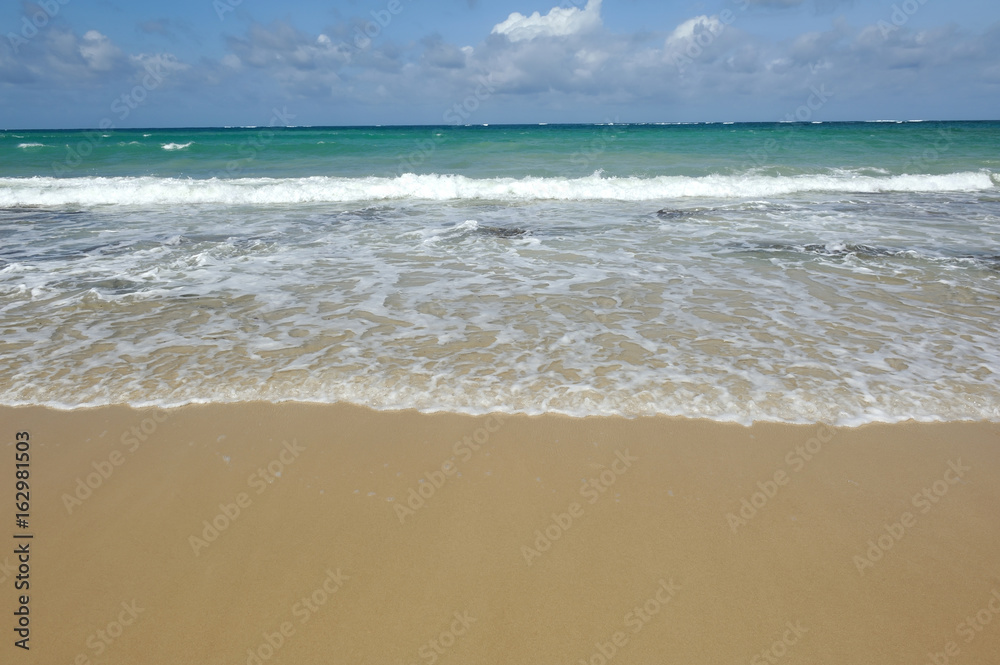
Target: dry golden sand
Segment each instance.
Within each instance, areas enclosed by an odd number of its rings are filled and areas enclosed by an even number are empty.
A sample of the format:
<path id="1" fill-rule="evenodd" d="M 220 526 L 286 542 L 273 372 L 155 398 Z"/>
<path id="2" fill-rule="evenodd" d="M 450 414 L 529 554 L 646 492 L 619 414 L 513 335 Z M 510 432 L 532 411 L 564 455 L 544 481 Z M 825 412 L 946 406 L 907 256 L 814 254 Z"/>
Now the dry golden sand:
<path id="1" fill-rule="evenodd" d="M 749 428 L 698 420 L 538 417 L 485 418 L 374 411 L 342 405 L 197 405 L 160 413 L 117 407 L 64 412 L 40 408 L 2 409 L 3 563 L 13 563 L 14 433 L 27 430 L 31 438 L 30 652 L 14 648 L 14 574 L 2 571 L 3 663 L 239 664 L 246 663 L 493 664 L 618 663 L 691 665 L 729 663 L 919 664 L 937 661 L 968 665 L 997 663 L 1000 650 L 1000 425 L 993 423 L 907 424 L 844 429 L 763 424 Z M 744 498 L 761 506 L 742 524 L 734 523 Z M 581 493 L 584 479 L 601 479 L 611 489 Z M 237 518 L 220 517 L 221 505 L 241 503 Z M 282 474 L 263 483 L 257 470 L 269 466 Z M 874 540 L 873 564 L 858 570 Z M 808 445 L 817 453 L 807 460 L 795 448 Z M 548 544 L 537 537 L 546 530 L 559 538 Z M 935 502 L 916 497 L 926 487 Z M 424 505 L 414 498 L 423 484 Z"/>

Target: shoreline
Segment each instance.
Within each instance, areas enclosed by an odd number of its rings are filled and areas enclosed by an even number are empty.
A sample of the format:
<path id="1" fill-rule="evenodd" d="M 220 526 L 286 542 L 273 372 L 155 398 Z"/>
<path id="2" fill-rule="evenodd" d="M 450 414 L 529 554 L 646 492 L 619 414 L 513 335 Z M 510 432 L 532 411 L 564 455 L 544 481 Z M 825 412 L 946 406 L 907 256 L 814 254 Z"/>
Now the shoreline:
<path id="1" fill-rule="evenodd" d="M 13 472 L 14 432 L 28 431 L 31 438 L 31 651 L 3 645 L 19 662 L 266 663 L 337 662 L 433 663 L 492 662 L 762 662 L 857 663 L 930 662 L 929 654 L 947 654 L 951 662 L 984 662 L 1000 649 L 1000 583 L 1000 422 L 870 424 L 851 428 L 773 423 L 739 424 L 681 418 L 431 414 L 287 402 L 195 405 L 163 410 L 110 406 L 64 411 L 41 406 L 1 407 L 6 478 Z M 6 579 L 0 609 L 13 618 L 16 594 Z"/>
<path id="2" fill-rule="evenodd" d="M 758 419 L 754 420 L 661 413 L 577 413 L 557 410 L 540 412 L 508 411 L 496 408 L 479 410 L 453 410 L 445 407 L 430 409 L 396 406 L 373 406 L 351 401 L 304 400 L 295 398 L 275 400 L 229 401 L 195 400 L 171 404 L 158 404 L 146 402 L 111 403 L 91 403 L 72 405 L 57 403 L 0 403 L 0 412 L 35 409 L 70 414 L 112 409 L 127 409 L 138 412 L 148 411 L 171 412 L 185 409 L 222 407 L 235 408 L 262 406 L 276 407 L 339 408 L 359 409 L 379 414 L 411 414 L 421 416 L 449 416 L 478 419 L 496 416 L 507 418 L 564 418 L 572 420 L 603 419 L 615 419 L 624 421 L 647 420 L 691 421 L 747 428 L 766 426 L 793 427 L 826 426 L 838 429 L 858 429 L 871 426 L 974 424 L 1000 425 L 1000 418 L 950 418 L 946 416 L 933 416 L 923 419 L 910 416 L 900 416 L 893 420 L 855 420 L 834 422 L 822 420 L 817 421 Z"/>

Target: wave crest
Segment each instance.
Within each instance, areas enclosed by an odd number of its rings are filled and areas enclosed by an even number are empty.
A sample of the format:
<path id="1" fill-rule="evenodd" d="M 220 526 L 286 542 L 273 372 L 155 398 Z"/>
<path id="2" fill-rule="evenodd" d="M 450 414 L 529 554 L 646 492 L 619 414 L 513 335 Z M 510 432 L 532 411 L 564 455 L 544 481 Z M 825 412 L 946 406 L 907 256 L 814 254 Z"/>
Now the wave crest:
<path id="1" fill-rule="evenodd" d="M 374 177 L 352 178 L 320 176 L 297 178 L 188 179 L 144 177 L 89 177 L 64 179 L 40 177 L 0 179 L 0 206 L 47 205 L 128 205 L 202 203 L 258 205 L 415 199 L 432 200 L 488 200 L 514 202 L 541 200 L 586 201 L 648 201 L 697 197 L 723 199 L 762 198 L 808 192 L 845 193 L 983 191 L 997 187 L 995 176 L 986 171 L 933 175 L 870 176 L 844 172 L 834 174 L 790 176 L 728 175 L 691 176 L 629 177 L 606 177 L 598 173 L 582 178 L 500 178 L 476 179 L 458 175 L 422 175 L 406 174 L 396 177 Z"/>

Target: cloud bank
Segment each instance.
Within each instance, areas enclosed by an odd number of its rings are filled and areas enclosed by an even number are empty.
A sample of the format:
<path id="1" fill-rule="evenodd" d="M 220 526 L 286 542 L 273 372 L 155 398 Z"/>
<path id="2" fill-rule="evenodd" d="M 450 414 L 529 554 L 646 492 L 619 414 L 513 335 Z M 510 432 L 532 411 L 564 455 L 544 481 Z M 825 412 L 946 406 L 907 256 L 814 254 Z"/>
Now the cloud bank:
<path id="1" fill-rule="evenodd" d="M 265 24 L 251 21 L 225 37 L 222 56 L 186 59 L 168 50 L 130 53 L 95 27 L 80 31 L 58 22 L 28 41 L 0 46 L 0 83 L 6 96 L 30 94 L 42 98 L 46 90 L 109 91 L 140 81 L 152 69 L 165 73 L 163 90 L 216 109 L 287 102 L 296 106 L 307 123 L 441 122 L 449 110 L 489 81 L 490 95 L 475 115 L 484 122 L 548 120 L 595 121 L 619 116 L 626 120 L 701 119 L 778 120 L 802 106 L 819 87 L 836 100 L 815 111 L 818 117 L 854 117 L 921 109 L 904 115 L 956 116 L 943 102 L 982 99 L 994 107 L 1000 93 L 1000 22 L 974 33 L 949 24 L 918 30 L 890 14 L 876 24 L 854 25 L 843 16 L 824 19 L 828 27 L 776 39 L 751 30 L 753 12 L 794 11 L 800 0 L 746 0 L 720 12 L 694 15 L 658 30 L 619 32 L 606 27 L 601 0 L 589 0 L 584 6 L 555 6 L 547 12 L 512 13 L 470 43 L 453 43 L 436 33 L 409 40 L 394 39 L 395 14 L 382 24 L 359 18 L 308 31 L 282 19 Z M 160 19 L 137 25 L 137 31 L 177 40 L 179 20 Z M 415 5 L 401 4 L 400 13 L 415 11 Z"/>

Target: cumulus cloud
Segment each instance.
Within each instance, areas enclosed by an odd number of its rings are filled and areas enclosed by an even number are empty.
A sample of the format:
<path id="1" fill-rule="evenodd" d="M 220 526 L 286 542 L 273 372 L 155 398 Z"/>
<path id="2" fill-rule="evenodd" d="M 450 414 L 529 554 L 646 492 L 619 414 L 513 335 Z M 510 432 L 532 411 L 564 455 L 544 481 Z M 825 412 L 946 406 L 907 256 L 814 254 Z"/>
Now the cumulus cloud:
<path id="1" fill-rule="evenodd" d="M 6 83 L 14 85 L 22 85 L 34 82 L 36 78 L 29 68 L 25 66 L 16 58 L 7 55 L 4 50 L 0 49 L 0 83 Z"/>
<path id="2" fill-rule="evenodd" d="M 93 28 L 79 35 L 72 30 L 60 27 L 53 27 L 31 40 L 20 48 L 16 58 L 0 58 L 0 80 L 15 83 L 33 83 L 39 86 L 49 85 L 64 90 L 96 89 L 106 85 L 121 87 L 134 84 L 153 71 L 159 76 L 190 74 L 193 68 L 170 53 L 149 53 L 127 54 L 106 35 Z"/>
<path id="3" fill-rule="evenodd" d="M 443 112 L 477 91 L 489 90 L 489 101 L 475 98 L 480 117 L 499 107 L 510 111 L 501 119 L 529 119 L 547 109 L 614 118 L 606 109 L 646 108 L 651 115 L 695 116 L 733 111 L 735 118 L 778 119 L 802 105 L 816 87 L 832 93 L 833 102 L 822 111 L 837 118 L 866 98 L 925 98 L 934 93 L 997 90 L 1000 74 L 994 54 L 1000 50 L 1000 24 L 978 34 L 951 25 L 916 31 L 905 25 L 887 32 L 876 25 L 857 26 L 840 19 L 812 22 L 812 30 L 788 35 L 754 34 L 752 21 L 723 21 L 725 15 L 698 14 L 652 29 L 628 33 L 607 29 L 602 20 L 602 0 L 577 1 L 577 7 L 561 6 L 526 16 L 515 12 L 486 32 L 458 44 L 435 33 L 399 41 L 405 32 L 387 30 L 376 40 L 355 40 L 356 22 L 303 30 L 287 21 L 244 24 L 225 40 L 226 52 L 191 65 L 168 53 L 125 53 L 98 29 L 79 33 L 55 25 L 23 48 L 20 58 L 6 57 L 0 48 L 0 86 L 33 85 L 73 89 L 104 84 L 114 91 L 152 69 L 167 73 L 200 100 L 223 95 L 232 109 L 234 99 L 262 101 L 278 98 L 321 109 L 348 108 L 385 113 L 378 121 L 440 122 Z M 750 1 L 773 11 L 817 0 Z M 157 20 L 139 27 L 148 33 L 168 37 L 169 25 Z M 320 111 L 313 123 L 334 120 Z"/>
<path id="4" fill-rule="evenodd" d="M 227 44 L 230 51 L 220 62 L 224 71 L 234 73 L 246 67 L 259 70 L 287 91 L 301 96 L 328 96 L 336 85 L 342 81 L 340 70 L 359 59 L 375 69 L 398 69 L 399 65 L 383 51 L 363 51 L 333 39 L 324 32 L 314 36 L 304 32 L 284 21 L 277 21 L 269 25 L 251 24 L 245 37 L 228 37 Z"/>
<path id="5" fill-rule="evenodd" d="M 463 49 L 447 44 L 438 34 L 424 39 L 422 43 L 425 47 L 422 61 L 433 67 L 456 69 L 465 67 L 468 57 L 474 50 L 470 47 Z"/>
<path id="6" fill-rule="evenodd" d="M 837 45 L 843 40 L 849 38 L 851 30 L 844 21 L 838 20 L 835 24 L 833 29 L 828 31 L 814 31 L 802 34 L 793 40 L 788 49 L 788 54 L 790 58 L 799 63 L 809 63 L 821 61 L 837 50 Z"/>
<path id="7" fill-rule="evenodd" d="M 94 71 L 110 71 L 123 56 L 122 51 L 112 43 L 108 37 L 95 30 L 89 30 L 84 34 L 77 51 Z"/>
<path id="8" fill-rule="evenodd" d="M 583 10 L 577 7 L 567 8 L 556 7 L 543 17 L 538 11 L 527 17 L 517 12 L 513 13 L 504 21 L 494 26 L 491 33 L 506 36 L 512 43 L 543 37 L 558 37 L 588 33 L 602 27 L 601 10 L 602 0 L 589 0 Z"/>
<path id="9" fill-rule="evenodd" d="M 705 15 L 701 15 L 687 20 L 676 27 L 667 38 L 668 44 L 686 42 L 697 37 L 700 33 L 705 32 L 716 34 L 720 33 L 725 26 L 717 16 L 710 17 Z"/>
<path id="10" fill-rule="evenodd" d="M 193 68 L 188 64 L 180 61 L 171 53 L 144 54 L 130 55 L 129 60 L 132 64 L 137 72 L 149 72 L 151 71 L 164 76 L 172 76 L 181 73 L 188 72 Z"/>

